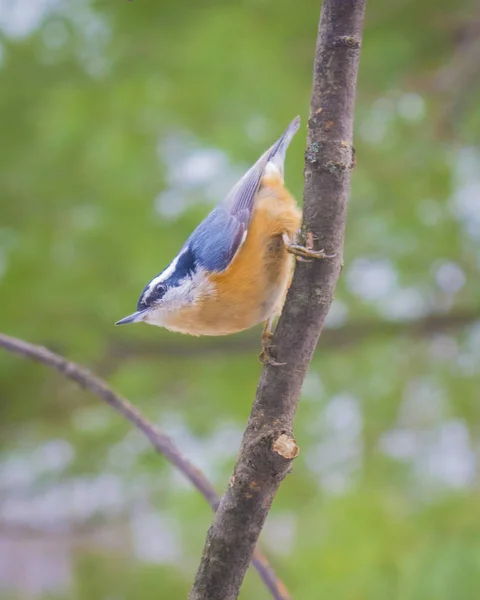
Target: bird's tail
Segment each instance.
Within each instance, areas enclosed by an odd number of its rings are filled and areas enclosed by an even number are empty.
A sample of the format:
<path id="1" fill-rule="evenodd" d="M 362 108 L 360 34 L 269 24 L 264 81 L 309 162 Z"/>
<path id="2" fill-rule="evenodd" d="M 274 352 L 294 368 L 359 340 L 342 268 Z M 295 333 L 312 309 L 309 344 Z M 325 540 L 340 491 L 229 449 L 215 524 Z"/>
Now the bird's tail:
<path id="1" fill-rule="evenodd" d="M 256 193 L 260 185 L 262 178 L 269 177 L 280 178 L 283 183 L 284 173 L 284 166 L 286 151 L 293 137 L 299 128 L 300 122 L 298 115 L 291 123 L 276 143 L 267 150 L 232 189 L 227 196 L 223 203 L 230 213 L 237 214 L 243 210 L 247 210 L 250 216 L 252 210 Z"/>
<path id="2" fill-rule="evenodd" d="M 268 150 L 266 154 L 268 158 L 265 169 L 267 172 L 270 164 L 278 171 L 283 179 L 284 173 L 284 165 L 286 156 L 286 152 L 293 138 L 300 126 L 300 118 L 298 115 L 290 124 L 282 135 L 274 145 Z"/>

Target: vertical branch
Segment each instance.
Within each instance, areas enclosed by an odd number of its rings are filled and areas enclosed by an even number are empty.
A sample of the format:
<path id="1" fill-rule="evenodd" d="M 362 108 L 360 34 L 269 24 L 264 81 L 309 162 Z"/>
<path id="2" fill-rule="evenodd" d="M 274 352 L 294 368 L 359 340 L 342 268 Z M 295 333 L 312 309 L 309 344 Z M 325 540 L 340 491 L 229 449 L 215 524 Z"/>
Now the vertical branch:
<path id="1" fill-rule="evenodd" d="M 265 365 L 230 484 L 221 502 L 208 533 L 206 543 L 190 596 L 190 600 L 236 600 L 254 548 L 276 492 L 299 451 L 292 433 L 293 421 L 303 381 L 332 300 L 333 292 L 341 270 L 346 212 L 350 186 L 350 170 L 354 164 L 354 152 L 352 144 L 354 103 L 366 0 L 323 0 L 316 50 L 305 165 L 304 214 L 303 230 L 306 243 L 313 242 L 317 248 L 324 248 L 328 254 L 335 254 L 335 258 L 298 264 L 282 315 L 273 341 L 277 361 L 287 364 L 281 368 Z"/>

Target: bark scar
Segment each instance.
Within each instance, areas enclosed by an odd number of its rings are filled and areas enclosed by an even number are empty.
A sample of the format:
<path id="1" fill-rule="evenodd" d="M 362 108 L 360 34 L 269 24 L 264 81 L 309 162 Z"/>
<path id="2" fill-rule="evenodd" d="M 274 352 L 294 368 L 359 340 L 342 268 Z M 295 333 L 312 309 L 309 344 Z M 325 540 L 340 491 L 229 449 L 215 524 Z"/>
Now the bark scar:
<path id="1" fill-rule="evenodd" d="M 282 434 L 273 442 L 273 450 L 281 456 L 287 459 L 291 460 L 297 457 L 299 453 L 299 448 L 296 443 L 295 439 L 286 434 Z"/>

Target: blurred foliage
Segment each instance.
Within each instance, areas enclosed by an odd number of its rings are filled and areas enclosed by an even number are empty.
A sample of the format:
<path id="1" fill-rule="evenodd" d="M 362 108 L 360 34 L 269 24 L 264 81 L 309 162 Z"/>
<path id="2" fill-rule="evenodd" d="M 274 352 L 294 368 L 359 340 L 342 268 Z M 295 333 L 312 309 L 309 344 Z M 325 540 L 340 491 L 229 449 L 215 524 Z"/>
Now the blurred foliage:
<path id="1" fill-rule="evenodd" d="M 306 123 L 319 5 L 314 1 L 176 2 L 57 0 L 0 1 L 0 303 L 0 331 L 45 345 L 94 369 L 165 429 L 222 490 L 228 480 L 259 375 L 257 338 L 249 333 L 223 340 L 190 339 L 145 325 L 115 330 L 112 323 L 132 311 L 143 285 L 169 262 L 194 226 L 299 112 Z M 328 325 L 345 343 L 320 345 L 306 381 L 295 432 L 302 451 L 275 502 L 262 540 L 266 551 L 295 598 L 350 600 L 475 600 L 480 588 L 480 502 L 478 462 L 480 458 L 480 274 L 480 166 L 479 69 L 480 11 L 474 1 L 394 0 L 369 4 L 361 62 L 356 117 L 357 167 L 353 175 L 344 269 Z M 0 353 L 0 587 L 11 599 L 140 600 L 186 598 L 211 516 L 203 499 L 120 418 L 46 368 Z M 288 153 L 287 178 L 291 190 L 301 199 L 305 126 Z M 269 597 L 254 572 L 248 574 L 241 598 L 263 600 Z M 439 330 L 412 336 L 412 324 L 436 315 Z M 360 336 L 352 335 L 356 324 L 369 323 Z M 462 328 L 454 325 L 457 314 L 464 315 Z"/>

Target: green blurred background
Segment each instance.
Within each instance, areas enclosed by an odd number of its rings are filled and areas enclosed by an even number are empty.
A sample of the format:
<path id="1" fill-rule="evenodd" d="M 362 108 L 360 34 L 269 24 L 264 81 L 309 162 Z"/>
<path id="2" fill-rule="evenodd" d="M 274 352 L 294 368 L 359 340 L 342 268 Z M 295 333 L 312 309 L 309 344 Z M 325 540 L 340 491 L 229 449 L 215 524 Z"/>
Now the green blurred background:
<path id="1" fill-rule="evenodd" d="M 190 338 L 141 325 L 115 329 L 113 323 L 133 310 L 142 286 L 169 262 L 194 226 L 299 112 L 307 120 L 319 2 L 278 0 L 148 2 L 144 0 L 0 0 L 0 331 L 47 346 L 94 369 L 162 426 L 222 492 L 228 480 L 259 377 L 258 330 L 227 338 Z M 295 424 L 301 453 L 275 501 L 261 544 L 296 600 L 475 600 L 480 595 L 480 276 L 480 5 L 466 0 L 371 0 L 368 7 L 359 81 L 355 143 L 359 163 L 353 174 L 344 268 L 326 330 L 306 380 Z M 212 516 L 203 498 L 119 416 L 51 371 L 0 351 L 0 592 L 7 600 L 176 600 L 186 597 Z M 287 183 L 301 200 L 305 124 L 288 152 Z M 270 598 L 255 572 L 248 572 L 241 599 L 264 600 Z"/>

